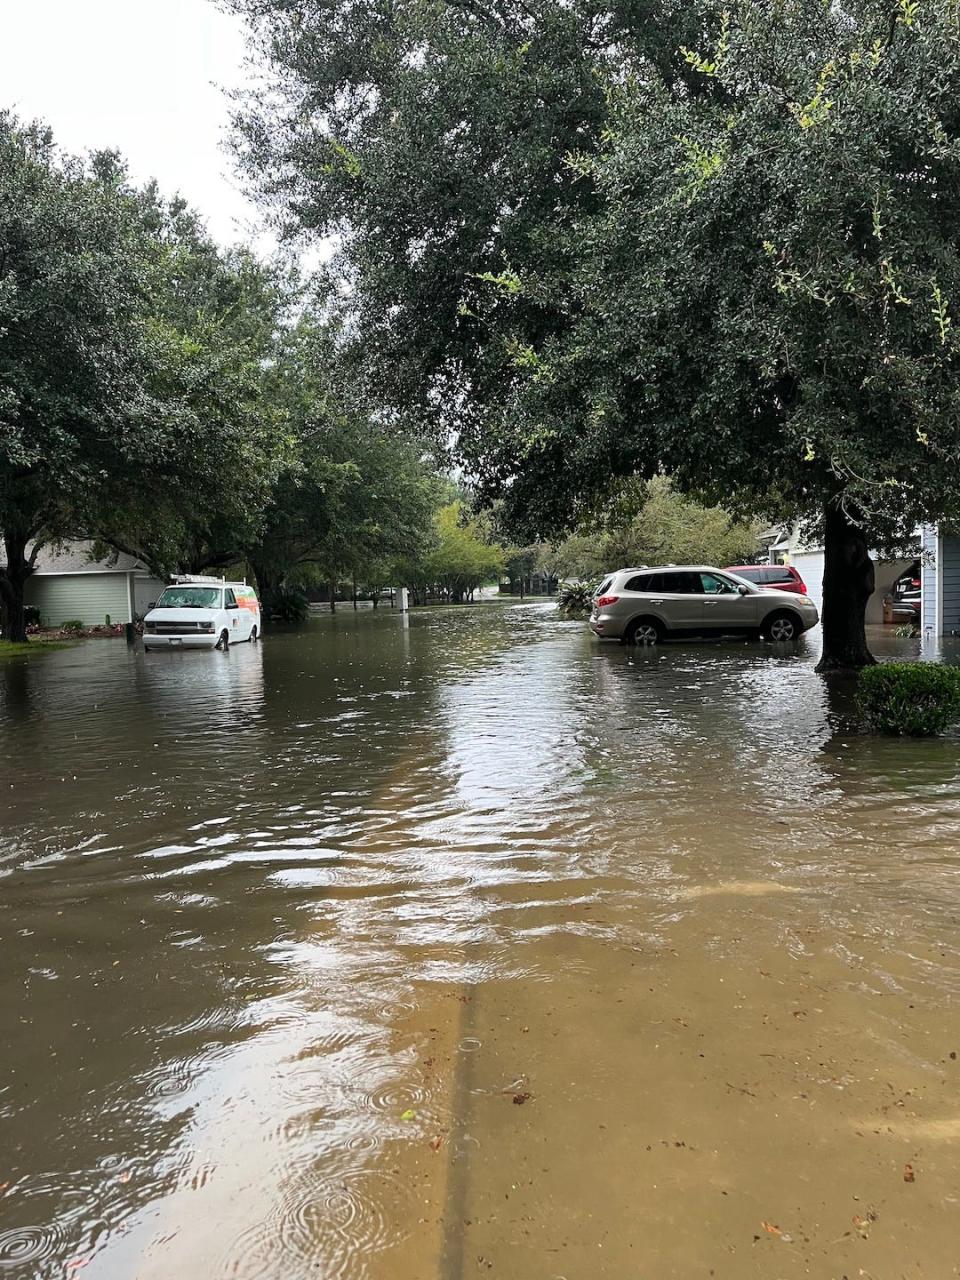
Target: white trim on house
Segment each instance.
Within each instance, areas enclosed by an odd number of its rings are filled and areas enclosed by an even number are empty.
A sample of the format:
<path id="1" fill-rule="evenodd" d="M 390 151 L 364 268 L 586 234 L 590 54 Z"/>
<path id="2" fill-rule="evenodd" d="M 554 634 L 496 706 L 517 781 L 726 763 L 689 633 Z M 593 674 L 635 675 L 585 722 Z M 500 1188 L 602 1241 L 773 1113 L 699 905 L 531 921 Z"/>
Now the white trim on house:
<path id="1" fill-rule="evenodd" d="M 941 582 L 941 569 L 943 558 L 942 538 L 937 526 L 927 525 L 921 527 L 921 605 L 922 627 L 924 631 L 940 636 L 943 632 L 943 612 Z"/>

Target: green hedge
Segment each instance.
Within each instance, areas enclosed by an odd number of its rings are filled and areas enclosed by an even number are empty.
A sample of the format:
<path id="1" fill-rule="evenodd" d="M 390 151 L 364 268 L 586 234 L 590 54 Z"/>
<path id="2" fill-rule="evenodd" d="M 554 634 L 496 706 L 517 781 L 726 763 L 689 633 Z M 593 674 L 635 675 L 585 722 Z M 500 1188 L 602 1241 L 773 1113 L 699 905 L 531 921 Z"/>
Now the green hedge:
<path id="1" fill-rule="evenodd" d="M 916 737 L 938 735 L 951 725 L 960 722 L 960 668 L 930 663 L 889 662 L 865 669 L 860 674 L 858 690 L 860 708 L 870 726 L 879 732 Z"/>

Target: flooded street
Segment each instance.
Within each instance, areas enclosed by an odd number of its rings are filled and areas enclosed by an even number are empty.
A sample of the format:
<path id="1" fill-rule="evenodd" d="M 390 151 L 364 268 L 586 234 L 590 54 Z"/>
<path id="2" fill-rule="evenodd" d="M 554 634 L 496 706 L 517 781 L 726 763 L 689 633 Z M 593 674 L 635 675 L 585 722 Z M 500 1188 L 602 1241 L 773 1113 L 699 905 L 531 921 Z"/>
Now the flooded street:
<path id="1" fill-rule="evenodd" d="M 0 836 L 1 1059 L 0 1276 L 78 1280 L 461 1280 L 624 1280 L 654 1278 L 940 1280 L 960 1273 L 960 743 L 859 738 L 837 727 L 810 648 L 787 657 L 759 644 L 682 645 L 635 652 L 601 644 L 543 604 L 389 613 L 345 612 L 228 652 L 148 654 L 106 640 L 0 667 L 4 819 Z"/>

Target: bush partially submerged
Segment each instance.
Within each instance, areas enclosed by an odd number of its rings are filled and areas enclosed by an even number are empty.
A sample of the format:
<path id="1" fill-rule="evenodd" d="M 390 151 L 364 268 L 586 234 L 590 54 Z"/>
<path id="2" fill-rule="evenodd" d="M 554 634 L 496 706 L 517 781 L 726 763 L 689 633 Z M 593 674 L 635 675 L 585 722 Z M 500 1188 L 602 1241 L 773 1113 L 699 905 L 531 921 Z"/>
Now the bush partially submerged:
<path id="1" fill-rule="evenodd" d="M 586 616 L 591 612 L 593 593 L 591 586 L 587 583 L 563 583 L 560 588 L 558 594 L 558 603 L 560 612 L 569 617 Z"/>
<path id="2" fill-rule="evenodd" d="M 884 733 L 918 737 L 938 735 L 951 725 L 960 722 L 960 668 L 930 663 L 896 663 L 880 663 L 861 672 L 858 689 L 860 707 L 869 725 L 876 730 Z"/>
<path id="3" fill-rule="evenodd" d="M 294 589 L 282 588 L 264 601 L 264 612 L 269 619 L 274 621 L 295 623 L 304 621 L 308 615 L 309 607 L 306 595 L 300 591 Z"/>

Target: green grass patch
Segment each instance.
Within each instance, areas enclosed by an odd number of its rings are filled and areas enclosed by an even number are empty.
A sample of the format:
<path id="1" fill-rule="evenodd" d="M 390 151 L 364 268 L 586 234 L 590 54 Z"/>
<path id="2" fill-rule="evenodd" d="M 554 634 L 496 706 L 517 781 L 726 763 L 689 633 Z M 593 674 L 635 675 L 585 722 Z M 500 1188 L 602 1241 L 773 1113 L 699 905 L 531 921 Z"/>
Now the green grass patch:
<path id="1" fill-rule="evenodd" d="M 24 643 L 14 643 L 0 639 L 0 662 L 11 659 L 26 657 L 32 657 L 40 654 L 72 647 L 72 643 L 68 641 L 35 639 Z"/>

